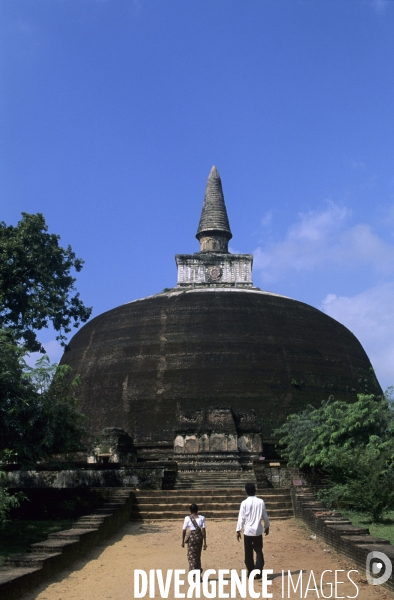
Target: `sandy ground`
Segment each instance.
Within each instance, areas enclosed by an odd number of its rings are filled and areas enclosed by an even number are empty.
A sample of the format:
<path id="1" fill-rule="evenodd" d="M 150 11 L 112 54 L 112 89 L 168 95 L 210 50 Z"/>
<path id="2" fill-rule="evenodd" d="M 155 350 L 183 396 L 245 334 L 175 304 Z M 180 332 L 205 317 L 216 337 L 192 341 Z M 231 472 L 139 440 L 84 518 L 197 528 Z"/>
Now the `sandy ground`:
<path id="1" fill-rule="evenodd" d="M 83 559 L 73 563 L 72 567 L 64 571 L 31 592 L 23 596 L 23 600 L 91 600 L 95 599 L 130 600 L 134 597 L 134 569 L 162 569 L 165 578 L 169 569 L 188 569 L 186 551 L 180 544 L 182 523 L 171 521 L 155 521 L 142 524 L 129 523 L 103 545 L 98 546 Z M 394 594 L 379 586 L 369 585 L 365 579 L 365 573 L 354 573 L 350 575 L 358 588 L 346 578 L 348 571 L 355 568 L 348 560 L 326 547 L 322 542 L 310 539 L 310 533 L 303 524 L 293 520 L 273 521 L 269 537 L 264 537 L 265 569 L 273 569 L 272 583 L 268 589 L 274 599 L 285 598 L 342 598 L 356 597 L 362 600 L 394 600 Z M 235 523 L 228 521 L 212 521 L 207 523 L 207 540 L 208 548 L 202 555 L 204 569 L 236 569 L 239 574 L 243 567 L 243 542 L 237 543 L 235 535 Z M 293 581 L 297 580 L 299 570 L 303 570 L 302 595 L 299 587 L 296 594 L 291 587 L 288 595 L 288 569 L 293 575 Z M 330 583 L 334 584 L 336 570 L 343 570 L 337 574 L 337 580 L 347 583 L 338 583 L 337 592 L 330 592 Z M 308 591 L 307 586 L 312 570 L 318 587 L 314 589 L 312 578 Z M 261 597 L 262 582 L 255 582 L 255 589 Z M 330 570 L 334 573 L 326 573 L 322 589 L 320 578 L 324 570 Z M 156 580 L 156 594 L 150 597 L 161 598 Z M 172 584 L 168 598 L 175 598 Z M 188 587 L 187 583 L 179 590 L 187 593 Z M 210 575 L 209 580 L 217 580 L 217 575 Z M 223 591 L 230 592 L 229 583 Z M 282 582 L 285 588 L 282 596 Z M 282 569 L 286 573 L 282 579 Z"/>

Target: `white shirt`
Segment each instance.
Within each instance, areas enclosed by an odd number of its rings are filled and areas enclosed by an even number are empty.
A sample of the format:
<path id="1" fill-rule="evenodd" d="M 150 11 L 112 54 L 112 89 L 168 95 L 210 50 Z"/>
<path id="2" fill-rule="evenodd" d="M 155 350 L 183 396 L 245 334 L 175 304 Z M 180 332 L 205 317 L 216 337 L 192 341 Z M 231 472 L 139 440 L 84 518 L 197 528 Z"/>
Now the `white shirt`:
<path id="1" fill-rule="evenodd" d="M 195 528 L 190 518 L 190 516 L 186 516 L 184 521 L 183 530 L 185 530 L 189 526 L 190 530 L 195 530 Z M 205 528 L 205 517 L 200 515 L 198 517 L 194 519 L 197 524 L 200 528 Z"/>
<path id="2" fill-rule="evenodd" d="M 268 529 L 270 525 L 264 501 L 256 496 L 248 496 L 241 504 L 239 514 L 236 531 L 241 531 L 244 526 L 244 535 L 257 536 L 263 534 L 263 529 L 261 523 L 261 519 L 264 518 L 264 529 Z"/>

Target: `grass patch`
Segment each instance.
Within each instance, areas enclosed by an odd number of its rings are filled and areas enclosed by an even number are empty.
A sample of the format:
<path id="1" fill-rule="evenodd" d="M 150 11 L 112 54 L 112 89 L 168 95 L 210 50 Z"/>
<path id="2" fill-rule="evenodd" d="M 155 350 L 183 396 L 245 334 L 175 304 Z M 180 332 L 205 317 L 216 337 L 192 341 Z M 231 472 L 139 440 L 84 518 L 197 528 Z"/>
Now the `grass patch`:
<path id="1" fill-rule="evenodd" d="M 348 511 L 340 509 L 341 514 L 352 522 L 353 525 L 364 527 L 368 527 L 372 536 L 374 536 L 390 540 L 391 544 L 394 544 L 394 511 L 388 512 L 381 522 L 376 523 L 372 523 L 371 518 L 367 515 L 363 513 Z"/>
<path id="2" fill-rule="evenodd" d="M 6 524 L 3 529 L 0 529 L 0 567 L 3 563 L 5 558 L 26 552 L 29 548 L 30 544 L 43 541 L 47 539 L 48 534 L 62 530 L 71 528 L 74 520 L 14 520 Z"/>

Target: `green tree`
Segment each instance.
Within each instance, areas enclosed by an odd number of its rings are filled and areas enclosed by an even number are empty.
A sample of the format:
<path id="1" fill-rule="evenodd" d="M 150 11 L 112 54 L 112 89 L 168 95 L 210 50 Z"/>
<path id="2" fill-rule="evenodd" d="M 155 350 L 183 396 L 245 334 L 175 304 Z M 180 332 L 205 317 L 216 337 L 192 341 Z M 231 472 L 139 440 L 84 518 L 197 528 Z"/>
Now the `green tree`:
<path id="1" fill-rule="evenodd" d="M 38 461 L 50 458 L 54 455 L 71 453 L 81 449 L 81 440 L 84 433 L 84 417 L 78 410 L 74 391 L 79 382 L 79 377 L 72 378 L 69 366 L 50 365 L 48 356 L 43 356 L 37 363 L 35 368 L 28 367 L 24 360 L 24 349 L 17 345 L 10 331 L 0 330 L 0 462 L 17 462 L 23 465 L 32 464 Z"/>
<path id="2" fill-rule="evenodd" d="M 370 514 L 374 520 L 380 519 L 384 512 L 394 507 L 394 414 L 390 403 L 386 397 L 381 398 L 370 395 L 359 395 L 357 402 L 350 404 L 344 402 L 331 400 L 323 402 L 320 408 L 309 407 L 299 414 L 290 416 L 287 421 L 275 434 L 280 438 L 279 444 L 282 456 L 287 459 L 290 466 L 323 470 L 331 488 L 320 493 L 320 498 L 337 505 L 341 504 Z"/>
<path id="3" fill-rule="evenodd" d="M 37 332 L 51 324 L 58 333 L 57 339 L 65 346 L 66 334 L 89 318 L 92 309 L 84 307 L 74 286 L 75 279 L 72 275 L 72 269 L 79 273 L 84 262 L 76 257 L 70 246 L 65 249 L 59 245 L 59 235 L 50 234 L 42 214 L 30 215 L 22 212 L 22 219 L 15 228 L 0 222 L 0 465 L 11 461 L 20 463 L 24 467 L 60 454 L 65 455 L 81 449 L 81 440 L 84 433 L 84 418 L 77 408 L 74 390 L 80 379 L 71 376 L 70 367 L 51 365 L 47 356 L 42 357 L 37 363 L 35 368 L 28 367 L 24 359 L 25 353 L 44 349 L 37 338 Z M 6 488 L 6 476 L 0 473 L 0 523 L 6 519 L 10 509 L 18 504 L 22 497 L 9 494 Z"/>
<path id="4" fill-rule="evenodd" d="M 79 273 L 84 262 L 76 257 L 70 246 L 65 249 L 59 245 L 59 235 L 49 233 L 44 217 L 41 213 L 33 214 L 22 213 L 22 219 L 15 228 L 0 221 L 0 327 L 13 329 L 17 340 L 23 341 L 28 351 L 44 351 L 35 333 L 51 323 L 58 334 L 57 339 L 65 346 L 66 334 L 70 332 L 72 326 L 77 327 L 88 319 L 92 309 L 85 307 L 74 287 L 75 279 L 71 274 L 72 269 Z"/>
<path id="5" fill-rule="evenodd" d="M 47 355 L 41 357 L 34 368 L 28 366 L 24 359 L 25 349 L 17 344 L 12 331 L 0 330 L 0 468 L 2 463 L 17 462 L 26 467 L 44 459 L 50 459 L 55 455 L 72 453 L 82 449 L 81 441 L 85 431 L 83 426 L 85 418 L 78 410 L 74 392 L 75 388 L 79 383 L 79 377 L 71 378 L 70 367 L 51 365 Z M 6 474 L 0 471 L 0 526 L 6 522 L 11 508 L 18 506 L 21 500 L 25 499 L 23 494 L 9 494 L 7 487 Z"/>

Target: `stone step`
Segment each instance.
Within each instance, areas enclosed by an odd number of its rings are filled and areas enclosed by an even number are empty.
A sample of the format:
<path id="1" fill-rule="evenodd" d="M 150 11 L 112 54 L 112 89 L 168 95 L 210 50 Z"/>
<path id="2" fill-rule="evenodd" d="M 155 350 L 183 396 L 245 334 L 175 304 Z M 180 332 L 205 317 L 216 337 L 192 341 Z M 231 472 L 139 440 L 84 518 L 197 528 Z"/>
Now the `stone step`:
<path id="1" fill-rule="evenodd" d="M 244 486 L 235 485 L 231 485 L 227 484 L 222 486 L 218 485 L 213 485 L 209 486 L 205 483 L 200 483 L 202 484 L 196 483 L 190 484 L 184 483 L 186 484 L 179 484 L 175 485 L 173 489 L 174 491 L 179 490 L 193 490 L 197 489 L 200 490 L 209 489 L 216 490 L 227 489 L 236 491 L 239 493 L 245 493 Z"/>
<path id="2" fill-rule="evenodd" d="M 252 476 L 244 477 L 240 477 L 233 473 L 225 477 L 204 477 L 189 475 L 191 476 L 181 476 L 178 474 L 175 478 L 175 483 L 185 481 L 191 482 L 192 481 L 206 481 L 210 483 L 214 483 L 218 481 L 232 481 L 234 480 L 239 482 L 244 485 L 248 482 L 256 483 L 256 479 Z"/>
<path id="3" fill-rule="evenodd" d="M 251 478 L 247 478 L 243 479 L 237 477 L 209 478 L 196 477 L 196 478 L 191 477 L 189 478 L 181 477 L 183 478 L 177 477 L 176 484 L 185 483 L 185 482 L 190 483 L 197 483 L 206 482 L 212 484 L 216 484 L 225 482 L 233 484 L 244 485 L 249 482 L 255 483 L 255 480 Z"/>
<path id="4" fill-rule="evenodd" d="M 61 555 L 61 552 L 51 552 L 49 553 L 25 553 L 20 555 L 9 557 L 4 561 L 4 567 L 18 567 L 41 568 L 45 562 Z"/>
<path id="5" fill-rule="evenodd" d="M 183 474 L 177 473 L 177 480 L 207 480 L 211 481 L 218 480 L 235 479 L 238 481 L 255 481 L 255 477 L 253 473 L 240 475 L 236 473 L 214 474 L 210 475 L 204 474 Z"/>
<path id="6" fill-rule="evenodd" d="M 205 473 L 177 472 L 177 478 L 182 479 L 191 479 L 189 478 L 198 479 L 207 479 L 211 480 L 224 478 L 225 479 L 234 478 L 240 480 L 255 480 L 255 476 L 253 472 L 234 472 L 210 473 L 212 474 Z"/>
<path id="7" fill-rule="evenodd" d="M 97 529 L 102 524 L 105 522 L 105 519 L 94 519 L 84 518 L 86 519 L 81 519 L 72 525 L 72 529 L 80 530 L 81 529 Z M 110 515 L 107 516 L 110 517 Z"/>
<path id="8" fill-rule="evenodd" d="M 47 554 L 58 553 L 62 552 L 65 547 L 77 543 L 78 539 L 56 539 L 52 538 L 45 541 L 36 543 L 30 545 L 30 552 L 33 554 Z"/>
<path id="9" fill-rule="evenodd" d="M 163 497 L 170 498 L 183 497 L 188 494 L 188 490 L 136 490 L 135 497 L 147 496 L 152 497 Z M 246 494 L 244 490 L 241 490 L 229 488 L 224 488 L 220 489 L 203 489 L 199 490 L 199 495 L 209 497 L 224 497 L 228 496 L 245 498 Z M 274 492 L 265 493 L 265 491 L 258 491 L 255 496 L 262 497 L 272 498 L 277 497 L 291 497 L 291 495 L 288 491 L 282 492 L 279 489 Z M 194 489 L 189 491 L 194 493 Z"/>
<path id="10" fill-rule="evenodd" d="M 233 498 L 229 497 L 225 498 L 202 498 L 196 495 L 194 495 L 189 497 L 181 499 L 153 498 L 137 498 L 134 502 L 134 506 L 145 506 L 148 504 L 152 506 L 168 506 L 172 505 L 183 506 L 188 506 L 193 503 L 199 506 L 210 506 L 214 504 L 222 506 L 225 504 L 232 504 L 239 506 L 245 498 Z M 265 500 L 264 502 L 268 509 L 271 508 L 285 506 L 293 506 L 290 498 L 279 498 L 275 500 Z"/>
<path id="11" fill-rule="evenodd" d="M 80 525 L 79 524 L 75 524 L 71 527 L 77 531 L 78 531 L 82 528 L 83 529 L 98 529 L 103 522 L 104 521 L 98 521 L 100 522 L 94 521 L 86 521 Z"/>
<path id="12" fill-rule="evenodd" d="M 20 596 L 20 591 L 18 590 L 15 596 L 9 595 L 9 590 L 12 585 L 16 582 L 18 588 L 20 589 L 20 586 L 18 586 L 18 582 L 24 580 L 30 576 L 34 577 L 38 571 L 40 571 L 41 567 L 9 567 L 7 568 L 0 569 L 0 597 L 4 596 L 3 595 L 3 590 L 7 590 L 6 593 L 8 597 L 16 598 Z"/>
<path id="13" fill-rule="evenodd" d="M 202 481 L 179 481 L 174 484 L 174 489 L 185 489 L 186 486 L 192 488 L 196 487 L 209 489 L 226 488 L 234 488 L 239 489 L 244 491 L 245 485 L 241 482 L 234 482 L 223 480 L 223 482 L 218 481 L 214 482 Z"/>
<path id="14" fill-rule="evenodd" d="M 80 524 L 86 521 L 89 522 L 103 522 L 111 516 L 107 514 L 90 514 L 81 517 L 73 524 L 75 525 Z"/>
<path id="15" fill-rule="evenodd" d="M 85 527 L 87 528 L 78 528 L 66 530 L 62 530 L 48 535 L 48 539 L 71 540 L 78 540 L 82 537 L 91 534 L 92 531 L 91 528 Z"/>
<path id="16" fill-rule="evenodd" d="M 184 497 L 185 493 L 183 490 L 136 490 L 135 493 L 136 497 L 143 495 L 169 497 Z M 257 494 L 258 497 L 267 497 L 273 495 L 290 495 L 290 490 L 287 488 L 279 489 L 281 488 L 267 488 L 266 490 L 262 491 Z M 210 496 L 218 496 L 218 489 L 207 488 L 200 491 L 205 495 Z M 219 490 L 221 495 L 226 495 L 227 492 L 232 495 L 234 494 L 234 489 L 226 487 Z M 242 496 L 243 500 L 245 497 L 245 491 L 243 489 L 238 491 L 238 495 Z"/>
<path id="17" fill-rule="evenodd" d="M 79 518 L 72 526 L 74 529 L 74 526 L 79 526 L 86 522 L 93 523 L 103 523 L 106 519 L 110 519 L 111 518 L 111 514 L 91 514 L 93 515 L 89 515 Z"/>
<path id="18" fill-rule="evenodd" d="M 131 520 L 154 520 L 177 519 L 182 521 L 186 515 L 185 516 L 185 511 L 173 510 L 175 511 L 168 510 L 164 510 L 159 512 L 141 511 L 143 512 L 132 511 L 131 516 Z M 236 520 L 238 516 L 238 511 L 230 510 L 212 510 L 204 512 L 204 516 L 208 519 L 229 519 Z M 290 518 L 294 516 L 292 509 L 277 509 L 269 513 L 270 520 L 274 520 Z"/>
<path id="19" fill-rule="evenodd" d="M 192 502 L 188 501 L 162 502 L 151 502 L 147 501 L 142 503 L 136 502 L 133 505 L 133 509 L 144 510 L 147 506 L 151 507 L 151 510 L 159 510 L 166 507 L 179 507 L 180 510 L 188 509 L 191 503 L 196 503 L 201 511 L 204 507 L 205 510 L 210 509 L 215 506 L 220 507 L 230 506 L 232 507 L 239 508 L 241 501 L 233 501 L 228 499 L 223 502 L 216 502 L 211 500 L 203 501 L 198 498 Z M 278 508 L 292 508 L 292 502 L 281 502 L 279 503 L 274 503 L 266 504 L 267 510 L 272 510 Z"/>
<path id="20" fill-rule="evenodd" d="M 153 504 L 146 503 L 142 504 L 137 504 L 133 506 L 141 512 L 160 512 L 164 510 L 181 510 L 184 512 L 187 508 L 187 504 L 178 503 L 176 504 Z M 240 503 L 208 503 L 206 504 L 198 504 L 200 512 L 204 514 L 208 511 L 221 510 L 226 510 L 239 511 Z M 272 511 L 281 509 L 292 510 L 292 506 L 291 503 L 279 503 L 274 505 L 267 505 L 267 510 L 270 514 Z"/>
<path id="21" fill-rule="evenodd" d="M 103 508 L 98 508 L 94 510 L 91 514 L 94 515 L 107 515 L 105 514 L 112 515 L 117 509 L 118 511 L 118 508 L 116 509 L 109 507 L 108 508 L 102 507 Z"/>
<path id="22" fill-rule="evenodd" d="M 181 480 L 192 480 L 190 479 L 199 480 L 210 480 L 231 479 L 235 479 L 239 481 L 255 481 L 255 477 L 253 473 L 241 474 L 230 472 L 232 473 L 228 473 L 220 474 L 219 473 L 210 475 L 206 474 L 178 473 L 177 475 L 177 479 Z"/>
<path id="23" fill-rule="evenodd" d="M 151 497 L 147 496 L 143 497 L 136 497 L 133 504 L 140 505 L 148 503 L 151 504 L 188 504 L 195 503 L 199 505 L 204 505 L 214 503 L 224 504 L 225 503 L 235 503 L 240 504 L 245 498 L 245 496 L 233 496 L 229 495 L 223 496 L 204 496 L 197 493 L 189 493 L 180 498 Z M 272 506 L 280 503 L 284 503 L 292 505 L 291 498 L 288 496 L 279 496 L 273 497 L 262 498 L 267 506 Z"/>
<path id="24" fill-rule="evenodd" d="M 211 502 L 221 503 L 230 502 L 234 502 L 241 503 L 245 498 L 245 494 L 235 494 L 237 495 L 228 494 L 224 495 L 220 494 L 209 495 L 190 492 L 181 494 L 183 495 L 168 497 L 164 496 L 136 495 L 135 504 L 148 503 L 157 503 L 161 504 L 166 503 L 187 503 L 189 504 L 193 502 L 203 504 Z M 257 497 L 262 498 L 267 505 L 271 505 L 280 502 L 286 502 L 291 504 L 291 497 L 288 495 L 279 495 L 277 496 L 259 496 Z"/>
<path id="25" fill-rule="evenodd" d="M 247 477 L 243 478 L 233 476 L 219 477 L 204 477 L 200 476 L 194 477 L 193 476 L 187 477 L 181 477 L 177 476 L 177 482 L 190 481 L 205 481 L 209 482 L 228 481 L 235 481 L 240 483 L 255 482 L 255 479 L 251 477 Z"/>
<path id="26" fill-rule="evenodd" d="M 189 492 L 182 495 L 182 497 L 168 497 L 146 496 L 137 496 L 133 502 L 138 504 L 145 503 L 156 503 L 160 504 L 171 503 L 189 503 L 194 502 L 198 504 L 201 503 L 209 503 L 213 502 L 217 503 L 234 502 L 240 503 L 247 497 L 244 495 L 217 495 L 210 496 L 202 495 L 197 492 L 194 493 L 189 491 Z M 261 497 L 267 505 L 282 502 L 291 503 L 291 496 L 271 496 L 269 497 Z"/>

